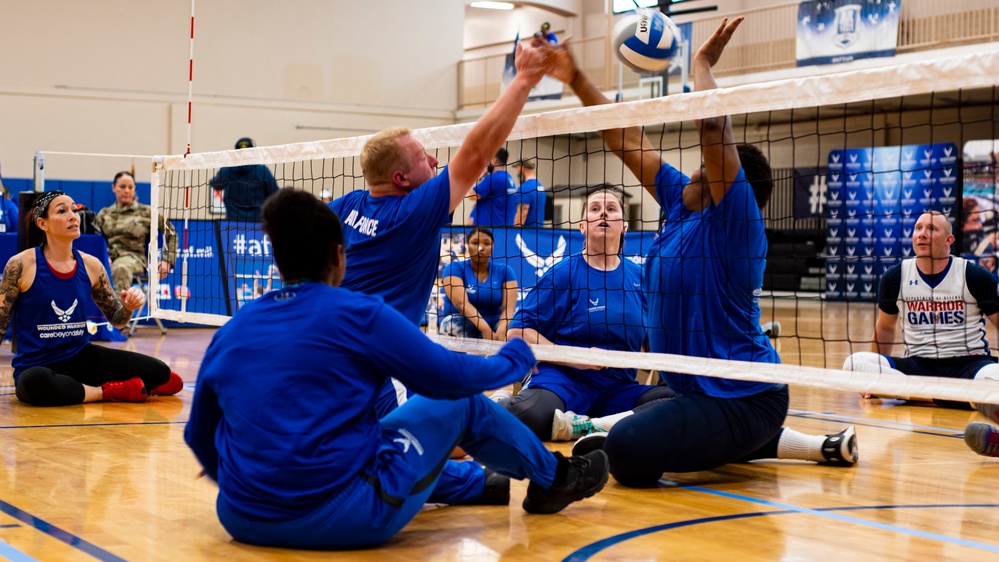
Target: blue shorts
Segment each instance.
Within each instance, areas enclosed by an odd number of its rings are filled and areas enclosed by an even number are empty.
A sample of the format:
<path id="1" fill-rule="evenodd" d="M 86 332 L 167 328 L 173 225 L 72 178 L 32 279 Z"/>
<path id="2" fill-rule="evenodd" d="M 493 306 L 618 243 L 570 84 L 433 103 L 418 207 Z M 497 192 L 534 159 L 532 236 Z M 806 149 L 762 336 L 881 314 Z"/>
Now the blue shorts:
<path id="1" fill-rule="evenodd" d="M 567 411 L 597 417 L 619 413 L 633 408 L 642 394 L 655 387 L 648 385 L 641 385 L 633 379 L 625 381 L 615 378 L 610 378 L 602 380 L 598 377 L 582 379 L 571 375 L 556 364 L 538 364 L 538 373 L 532 374 L 524 388 L 541 388 L 555 393 L 563 402 Z"/>
<path id="2" fill-rule="evenodd" d="M 314 511 L 289 521 L 264 521 L 248 517 L 234 510 L 219 497 L 217 508 L 220 521 L 234 539 L 249 544 L 299 549 L 332 550 L 366 548 L 380 545 L 401 530 L 419 511 L 434 491 L 444 466 L 450 464 L 472 465 L 476 463 L 456 463 L 447 459 L 455 446 L 461 445 L 480 462 L 501 474 L 516 479 L 527 478 L 547 488 L 554 481 L 557 459 L 525 426 L 499 405 L 479 394 L 459 400 L 435 400 L 416 396 L 383 418 L 380 446 L 376 454 L 350 482 Z"/>

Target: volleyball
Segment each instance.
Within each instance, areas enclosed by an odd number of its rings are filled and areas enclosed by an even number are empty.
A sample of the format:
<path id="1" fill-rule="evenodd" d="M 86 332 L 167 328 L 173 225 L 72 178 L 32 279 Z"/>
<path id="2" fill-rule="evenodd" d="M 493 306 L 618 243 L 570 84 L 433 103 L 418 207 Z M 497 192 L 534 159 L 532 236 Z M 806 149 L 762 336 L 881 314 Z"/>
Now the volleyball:
<path id="1" fill-rule="evenodd" d="M 622 64 L 640 74 L 653 74 L 662 72 L 668 68 L 671 60 L 679 48 L 680 34 L 677 27 L 669 17 L 659 11 L 646 9 L 639 9 L 624 16 L 615 24 L 611 36 L 613 40 L 613 49 Z"/>

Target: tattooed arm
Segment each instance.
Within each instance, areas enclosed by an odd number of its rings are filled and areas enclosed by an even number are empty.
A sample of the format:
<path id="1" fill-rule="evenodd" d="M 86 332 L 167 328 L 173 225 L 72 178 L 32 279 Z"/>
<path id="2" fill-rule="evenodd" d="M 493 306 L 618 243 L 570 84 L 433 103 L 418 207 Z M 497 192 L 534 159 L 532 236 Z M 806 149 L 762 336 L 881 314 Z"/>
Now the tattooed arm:
<path id="1" fill-rule="evenodd" d="M 92 283 L 92 298 L 108 320 L 110 324 L 120 329 L 125 327 L 131 318 L 133 312 L 144 304 L 144 298 L 138 289 L 132 288 L 122 292 L 120 299 L 115 293 L 103 264 L 91 255 L 83 254 L 88 273 Z"/>
<path id="2" fill-rule="evenodd" d="M 2 279 L 0 282 L 0 334 L 6 334 L 7 329 L 14 310 L 14 307 L 21 292 L 20 284 L 24 273 L 24 264 L 21 255 L 14 255 L 7 263 L 4 269 Z"/>

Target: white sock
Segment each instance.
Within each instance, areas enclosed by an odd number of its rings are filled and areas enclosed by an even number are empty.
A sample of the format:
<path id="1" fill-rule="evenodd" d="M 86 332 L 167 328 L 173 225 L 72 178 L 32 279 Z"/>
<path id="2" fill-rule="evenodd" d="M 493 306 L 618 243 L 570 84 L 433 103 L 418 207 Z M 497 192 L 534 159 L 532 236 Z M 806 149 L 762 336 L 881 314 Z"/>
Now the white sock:
<path id="1" fill-rule="evenodd" d="M 631 409 L 615 414 L 597 418 L 592 418 L 590 420 L 594 427 L 606 432 L 610 430 L 616 423 L 634 413 Z"/>
<path id="2" fill-rule="evenodd" d="M 822 462 L 826 460 L 822 452 L 822 447 L 826 439 L 826 435 L 814 436 L 805 434 L 786 427 L 782 430 L 777 449 L 777 459 L 794 460 L 804 460 Z"/>

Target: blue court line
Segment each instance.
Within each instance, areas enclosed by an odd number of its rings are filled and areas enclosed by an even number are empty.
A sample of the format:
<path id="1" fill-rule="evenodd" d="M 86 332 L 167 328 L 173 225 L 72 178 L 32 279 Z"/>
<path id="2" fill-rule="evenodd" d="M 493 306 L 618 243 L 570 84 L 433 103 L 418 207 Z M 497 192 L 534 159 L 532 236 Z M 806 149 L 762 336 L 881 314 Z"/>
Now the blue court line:
<path id="1" fill-rule="evenodd" d="M 0 511 L 42 532 L 55 539 L 105 562 L 126 562 L 125 559 L 119 557 L 60 528 L 30 514 L 0 499 Z M 7 555 L 1 549 L 0 555 Z M 32 560 L 29 558 L 21 558 L 25 560 Z"/>
<path id="2" fill-rule="evenodd" d="M 160 422 L 150 421 L 148 422 L 118 422 L 96 423 L 64 424 L 36 425 L 8 425 L 4 426 L 0 425 L 0 430 L 9 429 L 46 429 L 57 428 L 80 427 L 126 426 L 153 425 L 185 425 L 188 421 L 176 421 L 170 422 L 162 421 Z"/>
<path id="3" fill-rule="evenodd" d="M 800 410 L 789 410 L 789 415 L 799 418 L 806 419 L 813 419 L 823 421 L 828 421 L 847 422 L 870 427 L 878 427 L 889 430 L 910 429 L 917 429 L 924 433 L 933 432 L 957 434 L 963 434 L 963 430 L 957 430 L 946 428 L 885 420 L 879 420 L 868 418 L 835 414 L 823 412 L 815 412 Z"/>
<path id="4" fill-rule="evenodd" d="M 5 542 L 0 539 L 0 556 L 12 562 L 37 562 L 37 559 L 31 557 Z"/>
<path id="5" fill-rule="evenodd" d="M 565 557 L 562 562 L 582 562 L 588 560 L 601 551 L 612 547 L 631 539 L 662 531 L 702 524 L 758 517 L 804 513 L 832 519 L 919 537 L 999 553 L 999 546 L 905 528 L 834 513 L 832 511 L 851 511 L 893 509 L 981 508 L 995 509 L 999 504 L 938 504 L 914 505 L 853 506 L 809 509 L 695 486 L 677 486 L 680 488 L 712 494 L 733 499 L 748 501 L 782 509 L 778 511 L 755 512 L 711 517 L 676 522 L 636 530 L 609 537 L 586 546 Z"/>

